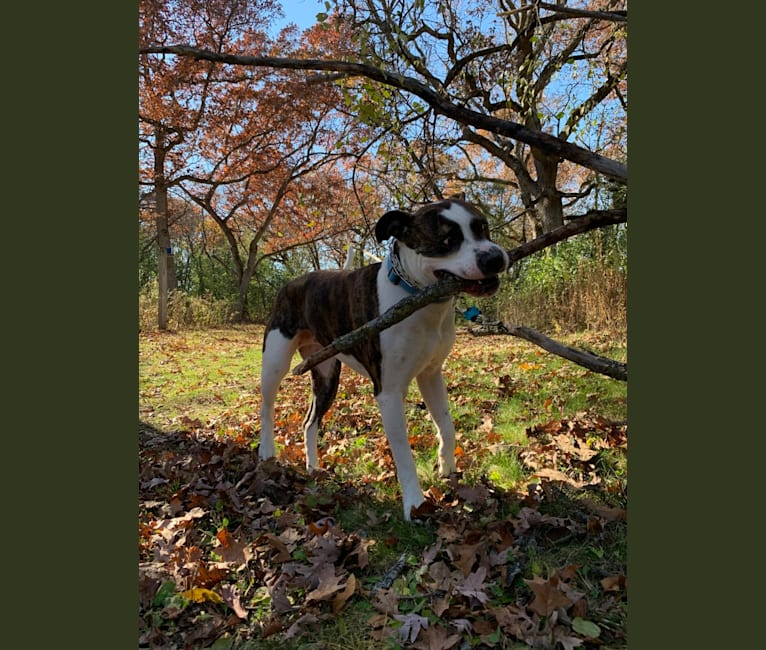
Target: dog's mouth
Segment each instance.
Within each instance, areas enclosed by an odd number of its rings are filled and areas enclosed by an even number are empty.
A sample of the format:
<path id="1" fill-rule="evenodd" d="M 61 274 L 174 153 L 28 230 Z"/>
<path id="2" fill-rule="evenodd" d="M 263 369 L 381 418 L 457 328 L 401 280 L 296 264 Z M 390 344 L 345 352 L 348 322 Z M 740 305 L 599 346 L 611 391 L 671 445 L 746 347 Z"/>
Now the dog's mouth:
<path id="1" fill-rule="evenodd" d="M 462 289 L 463 292 L 476 297 L 486 296 L 490 296 L 498 291 L 500 284 L 500 280 L 498 276 L 491 276 L 487 278 L 476 280 L 467 280 L 448 271 L 439 269 L 434 272 L 437 278 L 455 277 L 461 280 L 465 285 Z"/>

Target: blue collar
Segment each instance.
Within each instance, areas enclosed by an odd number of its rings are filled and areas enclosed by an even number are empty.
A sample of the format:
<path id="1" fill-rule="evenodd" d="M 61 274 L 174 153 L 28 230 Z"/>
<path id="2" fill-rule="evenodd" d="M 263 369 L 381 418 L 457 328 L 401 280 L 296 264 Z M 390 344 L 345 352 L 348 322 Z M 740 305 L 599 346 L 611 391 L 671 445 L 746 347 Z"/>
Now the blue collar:
<path id="1" fill-rule="evenodd" d="M 407 292 L 413 295 L 419 293 L 419 289 L 415 287 L 402 278 L 396 271 L 391 258 L 391 253 L 390 251 L 386 257 L 387 275 L 390 282 L 403 288 Z"/>

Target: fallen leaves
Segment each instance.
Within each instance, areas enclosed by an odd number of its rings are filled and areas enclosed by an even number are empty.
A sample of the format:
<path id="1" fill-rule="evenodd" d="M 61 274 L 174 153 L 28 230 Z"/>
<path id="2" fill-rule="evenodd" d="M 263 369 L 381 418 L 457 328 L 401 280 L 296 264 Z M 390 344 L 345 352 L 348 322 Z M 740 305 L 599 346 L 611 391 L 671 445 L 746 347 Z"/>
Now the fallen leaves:
<path id="1" fill-rule="evenodd" d="M 577 489 L 598 484 L 601 480 L 596 467 L 598 459 L 603 451 L 616 448 L 627 449 L 627 425 L 582 413 L 578 417 L 551 421 L 531 427 L 526 430 L 530 445 L 519 454 L 521 460 L 538 478 L 561 482 Z"/>
<path id="2" fill-rule="evenodd" d="M 348 376 L 341 383 L 348 401 L 339 401 L 321 448 L 325 472 L 311 477 L 304 471 L 299 432 L 306 398 L 291 400 L 281 409 L 277 441 L 292 450 L 275 461 L 259 462 L 250 444 L 258 425 L 223 408 L 214 428 L 203 416 L 178 419 L 178 430 L 169 433 L 143 428 L 140 438 L 139 491 L 139 606 L 141 647 L 208 647 L 218 639 L 257 644 L 263 639 L 294 648 L 346 613 L 366 623 L 358 632 L 369 648 L 404 647 L 449 650 L 460 647 L 504 648 L 514 644 L 544 648 L 625 647 L 624 612 L 628 595 L 624 563 L 608 560 L 615 531 L 624 531 L 627 514 L 623 501 L 601 502 L 598 465 L 604 453 L 627 447 L 626 426 L 587 414 L 547 421 L 528 428 L 529 445 L 512 450 L 538 482 L 519 486 L 518 492 L 501 489 L 484 476 L 459 474 L 428 487 L 426 502 L 415 512 L 417 536 L 405 532 L 395 501 L 381 508 L 379 482 L 397 483 L 385 437 L 365 406 L 368 388 Z M 465 395 L 466 420 L 481 436 L 459 438 L 458 468 L 467 474 L 480 453 L 511 453 L 496 429 L 492 400 L 469 401 Z M 520 380 L 507 374 L 507 364 L 499 364 L 492 392 L 511 398 L 524 390 Z M 604 555 L 579 564 L 549 561 L 559 547 L 563 557 L 591 544 Z M 416 426 L 411 439 L 422 455 L 435 445 L 428 423 Z M 348 470 L 358 463 L 373 467 L 365 480 L 347 480 Z M 562 500 L 554 485 L 576 492 L 574 500 Z M 530 364 L 523 376 L 540 372 Z M 359 515 L 348 525 L 351 509 Z"/>
<path id="3" fill-rule="evenodd" d="M 413 613 L 411 614 L 395 614 L 393 618 L 397 621 L 401 623 L 397 635 L 400 641 L 405 642 L 413 643 L 422 629 L 427 629 L 429 624 L 429 620 L 422 616 Z"/>

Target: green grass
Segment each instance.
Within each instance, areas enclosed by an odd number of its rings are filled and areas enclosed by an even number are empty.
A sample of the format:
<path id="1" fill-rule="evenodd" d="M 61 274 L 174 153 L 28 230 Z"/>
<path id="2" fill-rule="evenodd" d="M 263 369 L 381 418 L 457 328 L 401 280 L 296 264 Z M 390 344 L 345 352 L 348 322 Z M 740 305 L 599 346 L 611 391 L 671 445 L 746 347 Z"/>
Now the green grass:
<path id="1" fill-rule="evenodd" d="M 239 326 L 223 329 L 142 334 L 139 355 L 139 381 L 140 415 L 142 420 L 159 428 L 182 425 L 197 421 L 204 423 L 227 416 L 251 413 L 256 402 L 261 356 L 261 328 L 254 326 Z"/>

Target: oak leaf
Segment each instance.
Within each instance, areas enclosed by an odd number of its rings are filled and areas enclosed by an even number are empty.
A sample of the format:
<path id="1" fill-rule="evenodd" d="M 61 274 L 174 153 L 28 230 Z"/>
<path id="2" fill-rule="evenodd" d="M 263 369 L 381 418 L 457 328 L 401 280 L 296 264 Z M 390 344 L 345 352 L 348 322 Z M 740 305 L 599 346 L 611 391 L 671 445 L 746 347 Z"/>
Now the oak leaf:
<path id="1" fill-rule="evenodd" d="M 246 619 L 248 615 L 246 610 L 241 603 L 239 591 L 236 585 L 232 584 L 221 585 L 221 594 L 224 601 L 234 612 L 240 619 Z"/>
<path id="2" fill-rule="evenodd" d="M 503 630 L 519 639 L 525 639 L 534 635 L 538 628 L 538 624 L 525 610 L 514 605 L 510 605 L 503 608 L 494 608 L 489 610 Z"/>
<path id="3" fill-rule="evenodd" d="M 453 647 L 459 642 L 461 638 L 459 634 L 450 634 L 446 628 L 437 625 L 429 627 L 420 637 L 416 643 L 411 647 L 421 650 L 448 650 Z"/>
<path id="4" fill-rule="evenodd" d="M 338 613 L 345 605 L 348 600 L 356 591 L 357 581 L 355 575 L 351 574 L 343 590 L 336 594 L 332 602 L 333 613 Z"/>
<path id="5" fill-rule="evenodd" d="M 300 630 L 301 626 L 314 624 L 318 622 L 317 617 L 312 614 L 307 613 L 296 620 L 283 635 L 283 640 L 288 640 L 296 636 Z"/>
<path id="6" fill-rule="evenodd" d="M 564 650 L 572 650 L 576 647 L 582 646 L 584 643 L 582 639 L 570 635 L 566 632 L 566 628 L 562 626 L 556 626 L 553 633 L 553 637 L 556 642 L 560 643 Z"/>
<path id="7" fill-rule="evenodd" d="M 466 577 L 471 571 L 476 560 L 478 551 L 484 544 L 482 541 L 476 544 L 452 545 L 448 550 L 453 559 L 453 563 L 461 572 Z"/>
<path id="8" fill-rule="evenodd" d="M 440 598 L 438 597 L 433 600 L 431 608 L 432 612 L 438 617 L 439 617 L 449 608 L 450 604 L 448 598 Z"/>
<path id="9" fill-rule="evenodd" d="M 317 575 L 319 582 L 318 586 L 306 596 L 306 603 L 314 600 L 319 601 L 328 600 L 338 591 L 344 587 L 342 583 L 343 577 L 335 575 L 335 567 L 331 564 L 321 566 Z"/>
<path id="10" fill-rule="evenodd" d="M 486 567 L 482 566 L 474 572 L 468 575 L 465 579 L 462 584 L 457 586 L 457 591 L 461 594 L 470 598 L 475 598 L 482 604 L 486 603 L 489 597 L 484 591 L 483 587 L 487 572 Z"/>
<path id="11" fill-rule="evenodd" d="M 399 596 L 392 587 L 388 589 L 380 589 L 376 591 L 372 603 L 373 607 L 384 614 L 389 615 L 393 615 L 398 613 L 398 606 Z"/>
<path id="12" fill-rule="evenodd" d="M 450 625 L 454 626 L 459 632 L 464 633 L 470 633 L 473 628 L 471 623 L 468 619 L 462 618 L 458 618 L 450 621 Z"/>
<path id="13" fill-rule="evenodd" d="M 395 614 L 394 618 L 402 623 L 402 627 L 398 629 L 399 638 L 405 642 L 413 643 L 422 629 L 427 629 L 429 624 L 428 619 L 412 612 L 411 614 Z"/>
<path id="14" fill-rule="evenodd" d="M 233 564 L 240 566 L 247 563 L 254 555 L 249 543 L 242 541 L 238 541 L 225 529 L 221 529 L 216 535 L 221 545 L 214 550 L 221 556 L 223 562 Z"/>
<path id="15" fill-rule="evenodd" d="M 567 608 L 574 603 L 558 588 L 558 584 L 552 584 L 551 581 L 542 579 L 541 577 L 535 576 L 532 580 L 524 579 L 524 581 L 530 588 L 533 592 L 535 596 L 529 608 L 541 616 L 550 616 L 557 608 Z"/>

